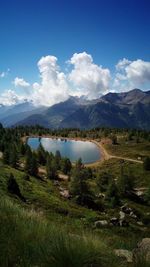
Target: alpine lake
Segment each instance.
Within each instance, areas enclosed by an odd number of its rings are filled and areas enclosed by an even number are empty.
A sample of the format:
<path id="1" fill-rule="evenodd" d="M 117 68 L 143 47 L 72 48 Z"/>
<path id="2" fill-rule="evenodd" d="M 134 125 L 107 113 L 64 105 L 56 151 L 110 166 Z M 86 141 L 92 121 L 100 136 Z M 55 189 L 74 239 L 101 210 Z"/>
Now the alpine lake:
<path id="1" fill-rule="evenodd" d="M 39 137 L 29 137 L 27 141 L 28 145 L 34 150 L 38 149 L 39 145 L 41 144 L 46 151 L 51 152 L 55 155 L 56 151 L 60 151 L 62 157 L 66 157 L 69 158 L 72 163 L 76 162 L 80 157 L 82 159 L 83 164 L 88 164 L 93 163 L 100 160 L 101 158 L 101 153 L 100 149 L 96 144 L 91 141 L 71 140 L 69 139 L 59 138 Z"/>

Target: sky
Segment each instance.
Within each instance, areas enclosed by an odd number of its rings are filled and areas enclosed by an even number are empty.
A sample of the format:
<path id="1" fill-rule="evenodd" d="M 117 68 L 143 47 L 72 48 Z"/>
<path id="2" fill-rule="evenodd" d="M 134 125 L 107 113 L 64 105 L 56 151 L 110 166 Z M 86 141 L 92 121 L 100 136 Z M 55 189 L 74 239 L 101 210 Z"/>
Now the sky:
<path id="1" fill-rule="evenodd" d="M 0 103 L 9 105 L 24 101 L 24 99 L 32 100 L 35 105 L 43 105 L 50 106 L 61 101 L 65 101 L 70 95 L 84 95 L 89 99 L 97 98 L 109 92 L 119 92 L 126 91 L 136 88 L 146 90 L 150 90 L 150 0 L 0 0 Z"/>

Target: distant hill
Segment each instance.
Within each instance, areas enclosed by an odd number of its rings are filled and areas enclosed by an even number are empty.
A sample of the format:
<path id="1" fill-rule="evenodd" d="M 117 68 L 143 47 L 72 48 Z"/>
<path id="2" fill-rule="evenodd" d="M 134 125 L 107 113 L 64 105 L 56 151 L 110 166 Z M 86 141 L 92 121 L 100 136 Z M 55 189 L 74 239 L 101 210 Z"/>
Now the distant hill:
<path id="1" fill-rule="evenodd" d="M 59 103 L 52 106 L 48 108 L 42 109 L 32 110 L 30 115 L 22 113 L 22 117 L 12 125 L 33 125 L 38 124 L 45 127 L 54 128 L 68 128 L 72 127 L 85 128 L 102 127 L 100 126 L 109 127 L 116 127 L 120 128 L 124 127 L 146 129 L 150 129 L 150 91 L 145 92 L 139 89 L 134 89 L 130 91 L 122 93 L 109 93 L 105 95 L 98 99 L 90 101 L 83 98 L 71 97 L 64 102 Z M 0 121 L 3 123 L 3 120 Z"/>
<path id="2" fill-rule="evenodd" d="M 18 104 L 10 106 L 5 106 L 1 105 L 0 108 L 0 121 L 4 126 L 5 127 L 10 127 L 17 123 L 19 122 L 17 121 L 23 120 L 30 116 L 31 115 L 36 113 L 40 113 L 44 111 L 45 109 L 46 108 L 41 106 L 37 108 L 37 107 L 34 106 L 32 102 L 25 101 L 25 102 Z"/>

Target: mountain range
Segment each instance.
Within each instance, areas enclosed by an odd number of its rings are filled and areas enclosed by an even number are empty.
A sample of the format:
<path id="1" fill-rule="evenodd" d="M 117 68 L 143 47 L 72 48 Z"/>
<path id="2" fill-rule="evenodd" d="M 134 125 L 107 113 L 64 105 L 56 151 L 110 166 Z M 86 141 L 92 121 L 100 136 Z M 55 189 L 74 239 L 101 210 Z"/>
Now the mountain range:
<path id="1" fill-rule="evenodd" d="M 75 97 L 71 96 L 69 99 L 64 102 L 61 102 L 50 107 L 46 107 L 42 106 L 38 107 L 35 107 L 32 102 L 27 102 L 9 107 L 4 106 L 0 105 L 0 122 L 6 127 L 21 125 L 34 125 L 38 124 L 45 127 L 54 128 L 78 128 L 85 129 L 83 128 L 104 127 L 133 128 L 145 129 L 150 130 L 150 91 L 145 92 L 139 89 L 134 89 L 124 93 L 109 93 L 96 100 L 87 100 L 83 97 Z"/>

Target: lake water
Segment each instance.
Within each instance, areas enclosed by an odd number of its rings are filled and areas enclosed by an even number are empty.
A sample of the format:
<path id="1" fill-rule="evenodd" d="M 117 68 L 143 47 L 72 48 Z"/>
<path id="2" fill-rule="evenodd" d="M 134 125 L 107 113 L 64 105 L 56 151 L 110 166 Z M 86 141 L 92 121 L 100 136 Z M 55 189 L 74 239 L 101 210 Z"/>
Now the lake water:
<path id="1" fill-rule="evenodd" d="M 88 141 L 79 141 L 71 140 L 57 139 L 47 138 L 43 137 L 45 138 L 28 138 L 28 144 L 31 148 L 36 150 L 39 147 L 40 143 L 41 143 L 43 147 L 46 151 L 51 152 L 55 154 L 55 153 L 58 149 L 63 157 L 67 157 L 72 161 L 70 162 L 74 162 L 80 158 L 82 158 L 82 162 L 85 163 L 92 163 L 100 159 L 101 157 L 101 155 L 100 150 L 98 146 L 92 142 Z"/>

